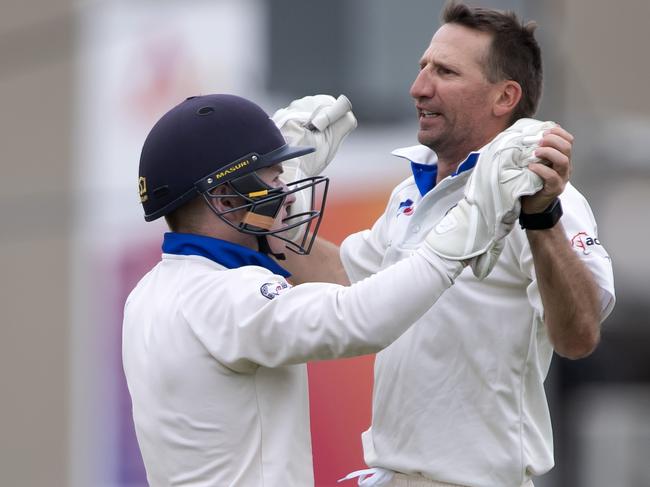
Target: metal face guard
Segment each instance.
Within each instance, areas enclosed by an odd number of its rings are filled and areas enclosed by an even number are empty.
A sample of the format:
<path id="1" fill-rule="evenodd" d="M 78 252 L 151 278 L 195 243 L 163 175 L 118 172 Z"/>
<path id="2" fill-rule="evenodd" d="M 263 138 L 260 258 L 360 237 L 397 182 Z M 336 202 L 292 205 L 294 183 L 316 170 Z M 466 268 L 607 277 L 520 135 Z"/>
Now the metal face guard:
<path id="1" fill-rule="evenodd" d="M 273 188 L 264 183 L 256 174 L 251 173 L 231 181 L 229 185 L 233 189 L 233 193 L 217 195 L 207 191 L 202 194 L 211 210 L 223 221 L 240 232 L 260 237 L 265 236 L 272 236 L 285 242 L 288 249 L 298 254 L 305 255 L 309 253 L 315 240 L 324 212 L 329 183 L 329 178 L 322 176 L 310 177 L 286 184 L 286 191 L 282 188 Z M 287 196 L 302 191 L 309 191 L 311 204 L 309 210 L 294 214 L 278 222 L 277 217 Z M 222 211 L 215 208 L 213 201 L 226 198 L 239 198 L 245 200 L 244 204 Z M 236 224 L 225 217 L 228 213 L 232 213 L 245 210 L 246 214 L 240 223 Z M 292 238 L 288 238 L 286 234 L 290 230 L 294 230 Z M 299 229 L 297 236 L 294 229 Z"/>

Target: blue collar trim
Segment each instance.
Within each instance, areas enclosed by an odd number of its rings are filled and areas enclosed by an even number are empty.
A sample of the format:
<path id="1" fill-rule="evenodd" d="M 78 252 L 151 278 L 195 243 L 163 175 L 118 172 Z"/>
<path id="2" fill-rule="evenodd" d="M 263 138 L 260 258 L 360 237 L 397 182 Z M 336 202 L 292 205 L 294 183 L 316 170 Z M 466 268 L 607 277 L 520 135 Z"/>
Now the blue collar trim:
<path id="1" fill-rule="evenodd" d="M 267 269 L 273 273 L 288 278 L 291 274 L 267 255 L 243 246 L 219 239 L 205 236 L 185 233 L 168 232 L 164 234 L 164 240 L 162 246 L 163 253 L 179 255 L 198 255 L 209 259 L 230 269 L 251 265 L 262 267 Z"/>
<path id="2" fill-rule="evenodd" d="M 438 168 L 437 164 L 423 164 L 410 161 L 413 174 L 416 185 L 422 197 L 423 196 L 435 187 L 436 183 Z M 476 164 L 479 156 L 479 152 L 471 152 L 464 161 L 460 163 L 456 171 L 449 177 L 454 177 L 473 168 Z"/>
<path id="3" fill-rule="evenodd" d="M 437 165 L 429 165 L 418 163 L 411 161 L 411 167 L 416 185 L 422 197 L 431 190 L 435 186 L 436 182 L 438 169 Z"/>

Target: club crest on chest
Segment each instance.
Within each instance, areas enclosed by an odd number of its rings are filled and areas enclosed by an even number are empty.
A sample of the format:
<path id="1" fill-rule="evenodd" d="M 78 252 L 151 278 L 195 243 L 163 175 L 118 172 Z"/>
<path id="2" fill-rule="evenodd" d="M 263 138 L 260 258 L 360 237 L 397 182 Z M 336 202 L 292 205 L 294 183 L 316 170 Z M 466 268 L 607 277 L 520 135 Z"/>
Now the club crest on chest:
<path id="1" fill-rule="evenodd" d="M 409 198 L 404 201 L 399 203 L 398 212 L 397 211 L 397 216 L 402 215 L 409 216 L 413 214 L 414 210 L 414 201 Z"/>

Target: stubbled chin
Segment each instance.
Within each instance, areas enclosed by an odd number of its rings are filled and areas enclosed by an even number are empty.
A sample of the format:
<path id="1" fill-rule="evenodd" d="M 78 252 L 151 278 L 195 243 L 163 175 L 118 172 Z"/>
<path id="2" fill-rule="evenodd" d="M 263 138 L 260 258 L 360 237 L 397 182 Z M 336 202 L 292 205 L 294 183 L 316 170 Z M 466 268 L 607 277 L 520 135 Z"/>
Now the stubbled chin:
<path id="1" fill-rule="evenodd" d="M 446 130 L 446 119 L 441 115 L 433 117 L 420 117 L 418 120 L 419 124 L 418 139 L 429 140 L 437 140 Z"/>
<path id="2" fill-rule="evenodd" d="M 417 134 L 418 142 L 423 145 L 430 145 L 434 142 L 439 139 L 439 132 L 430 130 L 423 130 L 421 127 Z"/>

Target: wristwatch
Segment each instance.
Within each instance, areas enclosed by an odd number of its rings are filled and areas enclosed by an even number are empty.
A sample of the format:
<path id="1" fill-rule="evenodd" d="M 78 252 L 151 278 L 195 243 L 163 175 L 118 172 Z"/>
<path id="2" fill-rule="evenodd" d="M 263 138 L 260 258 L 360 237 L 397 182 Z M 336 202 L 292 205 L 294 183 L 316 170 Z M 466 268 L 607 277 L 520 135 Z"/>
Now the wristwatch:
<path id="1" fill-rule="evenodd" d="M 520 212 L 519 221 L 522 229 L 539 230 L 551 228 L 555 225 L 562 216 L 563 212 L 560 200 L 556 197 L 550 205 L 541 213 L 527 214 L 523 212 Z"/>

